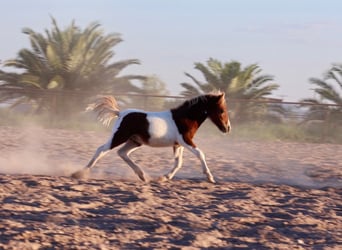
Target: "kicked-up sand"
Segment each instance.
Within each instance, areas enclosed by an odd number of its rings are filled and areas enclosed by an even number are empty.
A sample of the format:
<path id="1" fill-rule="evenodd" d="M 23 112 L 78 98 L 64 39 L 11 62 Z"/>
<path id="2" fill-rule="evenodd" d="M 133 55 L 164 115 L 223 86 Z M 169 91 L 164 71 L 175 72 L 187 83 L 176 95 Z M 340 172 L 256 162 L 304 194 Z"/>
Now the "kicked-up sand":
<path id="1" fill-rule="evenodd" d="M 172 168 L 173 161 L 172 148 L 155 148 L 143 147 L 132 154 L 132 158 L 149 175 L 150 183 L 142 183 L 117 155 L 115 149 L 98 162 L 87 180 L 77 180 L 67 177 L 74 171 L 82 168 L 92 156 L 97 147 L 107 140 L 109 132 L 85 132 L 51 129 L 0 127 L 0 249 L 211 249 L 342 249 L 342 145 L 280 142 L 263 142 L 231 140 L 229 136 L 221 136 L 198 134 L 194 142 L 204 151 L 209 166 L 218 183 L 210 184 L 201 172 L 200 163 L 191 153 L 185 151 L 183 167 L 172 181 L 158 183 L 158 178 Z"/>

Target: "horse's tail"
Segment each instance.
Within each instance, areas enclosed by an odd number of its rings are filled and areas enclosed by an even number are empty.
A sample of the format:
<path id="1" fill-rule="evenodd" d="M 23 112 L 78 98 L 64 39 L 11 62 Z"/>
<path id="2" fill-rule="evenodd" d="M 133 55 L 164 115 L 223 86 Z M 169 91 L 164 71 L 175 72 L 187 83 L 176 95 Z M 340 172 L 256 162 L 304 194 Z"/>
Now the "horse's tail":
<path id="1" fill-rule="evenodd" d="M 93 111 L 97 113 L 97 119 L 101 122 L 106 126 L 109 126 L 111 120 L 118 116 L 119 116 L 120 111 L 119 110 L 118 105 L 114 97 L 112 96 L 98 96 L 94 103 L 87 105 L 89 106 L 85 109 L 88 111 Z"/>

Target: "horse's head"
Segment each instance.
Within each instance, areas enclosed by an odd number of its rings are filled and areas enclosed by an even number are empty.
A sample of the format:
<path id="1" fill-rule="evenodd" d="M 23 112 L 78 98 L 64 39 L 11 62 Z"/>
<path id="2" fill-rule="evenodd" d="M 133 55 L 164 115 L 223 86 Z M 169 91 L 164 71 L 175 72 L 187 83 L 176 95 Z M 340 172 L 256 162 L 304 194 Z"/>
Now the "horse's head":
<path id="1" fill-rule="evenodd" d="M 211 120 L 218 128 L 221 131 L 225 133 L 230 132 L 231 128 L 231 127 L 228 114 L 227 106 L 225 98 L 225 94 L 224 92 L 220 92 L 217 94 L 212 94 L 208 95 L 209 104 L 208 111 L 208 116 Z"/>

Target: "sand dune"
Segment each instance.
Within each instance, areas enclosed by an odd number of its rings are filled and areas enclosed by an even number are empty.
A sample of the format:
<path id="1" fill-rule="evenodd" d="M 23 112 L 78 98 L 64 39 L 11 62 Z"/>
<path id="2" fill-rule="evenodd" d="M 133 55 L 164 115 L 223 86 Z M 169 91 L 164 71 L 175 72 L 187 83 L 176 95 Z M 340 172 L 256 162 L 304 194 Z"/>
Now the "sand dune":
<path id="1" fill-rule="evenodd" d="M 30 128 L 25 129 L 2 127 L 0 131 L 0 148 L 2 153 L 0 157 L 0 249 L 164 249 L 168 248 L 205 249 L 342 249 L 342 153 L 342 145 L 300 143 L 233 141 L 226 137 L 199 135 L 196 141 L 206 154 L 209 167 L 218 181 L 216 185 L 207 183 L 201 172 L 198 160 L 189 153 L 185 153 L 184 166 L 172 182 L 156 182 L 159 176 L 167 172 L 172 167 L 172 150 L 144 148 L 134 153 L 133 158 L 150 175 L 151 183 L 142 183 L 114 153 L 105 157 L 96 167 L 88 180 L 75 180 L 68 177 L 71 172 L 84 166 L 90 158 L 97 147 L 107 139 L 108 133 L 84 132 Z"/>

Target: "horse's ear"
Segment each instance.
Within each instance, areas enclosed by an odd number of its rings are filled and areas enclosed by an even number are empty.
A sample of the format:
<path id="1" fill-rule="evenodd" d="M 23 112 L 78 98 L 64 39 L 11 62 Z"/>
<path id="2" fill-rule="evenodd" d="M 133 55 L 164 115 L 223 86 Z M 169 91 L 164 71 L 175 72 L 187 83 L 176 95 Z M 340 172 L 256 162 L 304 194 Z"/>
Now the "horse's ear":
<path id="1" fill-rule="evenodd" d="M 217 100 L 218 102 L 224 100 L 225 98 L 225 92 L 220 92 L 219 96 L 218 94 L 218 99 Z"/>

